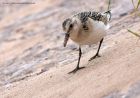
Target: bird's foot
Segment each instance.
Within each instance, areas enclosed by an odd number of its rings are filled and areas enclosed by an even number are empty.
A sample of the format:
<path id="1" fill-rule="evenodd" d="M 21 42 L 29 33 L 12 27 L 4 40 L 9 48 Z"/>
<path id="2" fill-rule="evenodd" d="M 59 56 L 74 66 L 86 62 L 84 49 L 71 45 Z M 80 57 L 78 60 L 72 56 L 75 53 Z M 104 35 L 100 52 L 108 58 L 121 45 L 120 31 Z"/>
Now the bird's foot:
<path id="1" fill-rule="evenodd" d="M 68 73 L 69 74 L 76 73 L 77 71 L 82 69 L 86 67 L 76 67 L 75 69 Z"/>
<path id="2" fill-rule="evenodd" d="M 98 57 L 102 57 L 98 54 L 96 54 L 96 55 L 90 58 L 89 61 L 90 61 Z"/>

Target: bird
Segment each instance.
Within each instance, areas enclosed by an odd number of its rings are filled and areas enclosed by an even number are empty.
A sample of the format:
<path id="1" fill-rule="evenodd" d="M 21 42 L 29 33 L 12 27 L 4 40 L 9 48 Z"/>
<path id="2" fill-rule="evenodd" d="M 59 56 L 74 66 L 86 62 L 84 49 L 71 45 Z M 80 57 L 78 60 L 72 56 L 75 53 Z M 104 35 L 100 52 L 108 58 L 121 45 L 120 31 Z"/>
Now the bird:
<path id="1" fill-rule="evenodd" d="M 84 67 L 79 67 L 80 61 L 82 55 L 81 46 L 84 45 L 90 45 L 99 43 L 99 46 L 97 51 L 95 55 L 88 60 L 90 61 L 96 58 L 96 57 L 100 57 L 99 52 L 105 36 L 107 35 L 107 29 L 109 29 L 109 22 L 111 19 L 111 11 L 109 10 L 105 12 L 88 11 L 78 13 L 71 16 L 64 20 L 62 24 L 62 28 L 65 33 L 64 42 L 63 44 L 65 48 L 69 39 L 70 39 L 79 45 L 79 53 L 78 62 L 76 68 L 70 72 L 68 73 L 74 73 L 81 69 L 86 68 Z"/>

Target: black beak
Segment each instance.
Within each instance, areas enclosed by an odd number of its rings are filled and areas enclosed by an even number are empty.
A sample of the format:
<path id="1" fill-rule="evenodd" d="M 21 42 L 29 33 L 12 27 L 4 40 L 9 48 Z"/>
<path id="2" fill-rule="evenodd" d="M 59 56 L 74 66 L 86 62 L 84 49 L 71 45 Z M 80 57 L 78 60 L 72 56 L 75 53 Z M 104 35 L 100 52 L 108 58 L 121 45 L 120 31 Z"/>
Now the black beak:
<path id="1" fill-rule="evenodd" d="M 65 48 L 69 39 L 69 33 L 67 33 L 65 35 L 64 44 L 63 44 L 64 46 Z"/>

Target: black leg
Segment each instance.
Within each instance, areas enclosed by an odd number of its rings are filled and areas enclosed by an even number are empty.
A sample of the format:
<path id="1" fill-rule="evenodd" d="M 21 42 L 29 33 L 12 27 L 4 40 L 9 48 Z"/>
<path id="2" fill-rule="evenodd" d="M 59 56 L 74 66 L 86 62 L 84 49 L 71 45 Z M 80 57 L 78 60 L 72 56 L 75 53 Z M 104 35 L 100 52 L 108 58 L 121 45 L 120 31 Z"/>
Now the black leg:
<path id="1" fill-rule="evenodd" d="M 80 61 L 82 54 L 81 47 L 79 47 L 79 56 L 77 66 L 73 71 L 69 72 L 69 74 L 72 73 L 74 73 L 81 69 L 86 68 L 84 67 L 79 67 Z"/>
<path id="2" fill-rule="evenodd" d="M 90 61 L 96 58 L 96 57 L 100 57 L 99 53 L 103 40 L 103 38 L 100 42 L 97 52 L 94 56 L 89 59 L 89 61 Z"/>

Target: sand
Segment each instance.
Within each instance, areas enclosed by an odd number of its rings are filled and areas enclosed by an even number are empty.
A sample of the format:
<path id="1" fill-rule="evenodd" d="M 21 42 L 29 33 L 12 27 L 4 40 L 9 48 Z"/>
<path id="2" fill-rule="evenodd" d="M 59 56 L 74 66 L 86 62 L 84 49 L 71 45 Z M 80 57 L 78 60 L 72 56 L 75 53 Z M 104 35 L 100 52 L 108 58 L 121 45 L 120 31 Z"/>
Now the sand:
<path id="1" fill-rule="evenodd" d="M 97 49 L 97 45 L 93 47 L 82 47 L 83 53 L 80 65 L 87 67 L 81 70 L 74 74 L 67 74 L 76 67 L 78 54 L 77 47 L 71 40 L 66 48 L 62 47 L 63 40 L 64 36 L 61 29 L 61 23 L 68 15 L 81 10 L 87 8 L 87 10 L 102 8 L 106 8 L 106 2 L 102 2 L 99 6 L 92 7 L 88 5 L 99 4 L 101 0 L 97 0 L 97 2 L 90 0 L 86 3 L 82 0 L 74 1 L 75 0 L 69 1 L 64 0 L 56 1 L 46 0 L 44 1 L 38 1 L 36 5 L 31 5 L 21 8 L 17 13 L 15 8 L 10 16 L 4 16 L 0 22 L 0 39 L 1 37 L 0 45 L 1 49 L 0 50 L 0 98 L 140 98 L 140 70 L 140 60 L 139 62 L 140 54 L 140 42 L 138 38 L 127 31 L 128 28 L 136 32 L 140 32 L 140 21 L 139 12 L 132 14 L 131 2 L 126 8 L 122 3 L 121 5 L 116 7 L 117 4 L 119 4 L 119 0 L 114 2 L 112 6 L 113 16 L 111 23 L 111 27 L 108 31 L 108 34 L 105 39 L 100 53 L 101 57 L 93 60 L 89 62 L 88 59 L 95 54 Z M 78 5 L 78 3 L 83 4 L 83 7 L 80 7 L 69 9 L 69 5 L 74 7 Z M 123 8 L 128 10 L 125 11 L 121 11 L 118 13 L 115 12 Z M 126 0 L 121 2 L 124 3 L 128 1 Z M 19 13 L 22 13 L 17 16 L 15 16 Z M 127 14 L 122 16 L 125 12 Z M 28 10 L 32 8 L 32 11 Z M 65 14 L 70 11 L 67 15 Z M 42 2 L 47 2 L 46 4 Z"/>

